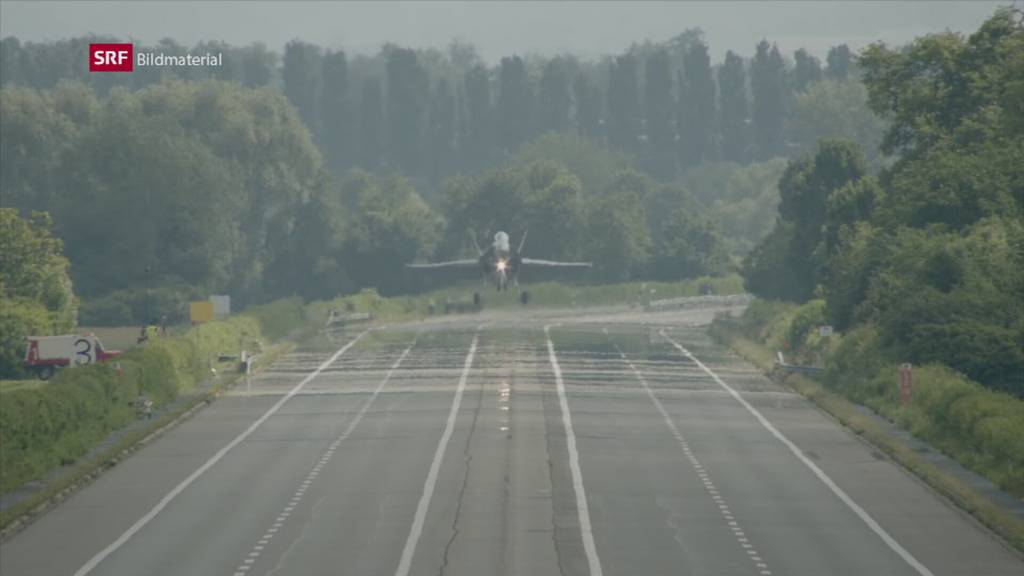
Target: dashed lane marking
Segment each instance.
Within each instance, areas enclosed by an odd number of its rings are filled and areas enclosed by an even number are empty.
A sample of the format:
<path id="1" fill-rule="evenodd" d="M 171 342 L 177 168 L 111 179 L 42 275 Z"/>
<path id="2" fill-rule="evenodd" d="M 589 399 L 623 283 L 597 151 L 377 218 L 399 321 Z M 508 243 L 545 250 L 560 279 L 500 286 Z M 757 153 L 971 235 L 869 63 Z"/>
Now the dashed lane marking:
<path id="1" fill-rule="evenodd" d="M 554 372 L 564 428 L 566 433 L 570 467 L 576 499 L 576 505 L 585 554 L 588 562 L 590 576 L 602 576 L 602 569 L 595 545 L 586 496 L 583 483 L 577 448 L 576 437 L 574 433 L 562 374 L 550 335 L 550 329 L 553 325 L 546 325 L 544 329 L 547 345 L 549 360 Z"/>
<path id="2" fill-rule="evenodd" d="M 726 383 L 688 350 L 666 334 L 664 328 L 658 333 L 706 373 L 735 399 L 774 436 L 781 442 L 806 466 L 845 504 L 896 553 L 921 576 L 934 576 L 932 572 L 903 547 L 821 469 L 802 452 L 797 446 L 778 430 L 755 408 L 734 389 Z"/>
<path id="3" fill-rule="evenodd" d="M 479 328 L 475 334 L 466 357 L 456 392 L 452 402 L 445 429 L 437 447 L 414 518 L 395 576 L 407 576 L 409 572 L 414 553 L 424 525 L 426 514 L 430 504 L 439 472 L 440 467 L 447 445 L 452 434 L 463 394 L 476 351 L 479 337 Z"/>
<path id="4" fill-rule="evenodd" d="M 89 573 L 105 559 L 123 545 L 158 515 L 164 508 L 197 479 L 215 465 L 232 449 L 247 438 L 262 424 L 274 414 L 290 399 L 325 369 L 333 363 L 374 328 L 370 328 L 358 334 L 303 379 L 258 419 L 169 492 L 151 509 L 112 543 L 95 555 L 74 573 L 74 576 L 84 576 Z"/>
<path id="5" fill-rule="evenodd" d="M 682 449 L 684 455 L 700 478 L 706 490 L 719 511 L 740 547 L 747 552 L 761 576 L 771 576 L 771 572 L 751 544 L 723 498 L 719 494 L 710 476 L 693 452 L 686 439 L 677 427 L 662 403 L 657 397 L 647 382 L 643 374 L 634 364 L 617 344 L 612 343 L 622 359 L 629 367 L 661 415 L 665 423 Z M 604 332 L 609 333 L 605 327 Z"/>
<path id="6" fill-rule="evenodd" d="M 322 469 L 329 461 L 338 447 L 355 429 L 368 411 L 372 404 L 390 380 L 403 361 L 415 345 L 419 337 L 418 333 L 391 366 L 385 376 L 377 385 L 370 396 L 344 430 L 329 446 L 301 484 L 299 488 L 268 530 L 257 542 L 236 570 L 245 570 L 247 565 L 253 564 L 262 552 L 265 546 L 273 537 L 275 532 L 279 530 L 297 504 L 301 502 L 305 492 Z"/>

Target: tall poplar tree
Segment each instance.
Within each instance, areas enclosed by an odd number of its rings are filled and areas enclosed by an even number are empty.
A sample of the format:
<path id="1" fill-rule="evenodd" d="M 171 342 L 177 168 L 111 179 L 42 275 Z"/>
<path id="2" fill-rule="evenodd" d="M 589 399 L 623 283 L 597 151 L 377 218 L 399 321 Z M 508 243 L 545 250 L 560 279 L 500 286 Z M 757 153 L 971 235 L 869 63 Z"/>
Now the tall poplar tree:
<path id="1" fill-rule="evenodd" d="M 746 73 L 742 58 L 733 52 L 728 50 L 724 62 L 718 71 L 718 81 L 720 94 L 719 103 L 719 128 L 721 135 L 721 153 L 724 160 L 741 163 L 749 162 L 750 146 L 750 136 L 748 127 L 749 107 L 746 85 Z"/>
<path id="2" fill-rule="evenodd" d="M 755 57 L 751 65 L 751 84 L 753 95 L 753 108 L 752 112 L 755 152 L 755 159 L 765 160 L 783 153 L 783 129 L 785 121 L 787 94 L 787 82 L 785 64 L 776 45 L 770 46 L 765 39 L 758 44 Z"/>
<path id="3" fill-rule="evenodd" d="M 680 151 L 681 161 L 684 166 L 692 166 L 715 157 L 715 87 L 707 45 L 701 41 L 691 43 L 684 57 L 684 70 L 681 76 L 679 117 L 680 121 Z"/>
<path id="4" fill-rule="evenodd" d="M 673 121 L 672 79 L 669 67 L 669 57 L 667 51 L 660 49 L 647 59 L 645 78 L 645 115 L 647 139 L 645 149 L 646 162 L 651 173 L 661 179 L 668 179 L 673 176 L 675 168 L 675 127 Z"/>

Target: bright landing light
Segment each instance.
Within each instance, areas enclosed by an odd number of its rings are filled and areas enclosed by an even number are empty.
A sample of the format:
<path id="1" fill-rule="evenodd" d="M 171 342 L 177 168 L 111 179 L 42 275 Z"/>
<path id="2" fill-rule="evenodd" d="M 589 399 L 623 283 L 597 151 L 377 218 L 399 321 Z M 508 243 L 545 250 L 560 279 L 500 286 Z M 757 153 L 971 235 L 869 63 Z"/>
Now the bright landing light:
<path id="1" fill-rule="evenodd" d="M 505 260 L 498 260 L 497 265 L 497 270 L 499 271 L 503 271 L 506 269 L 507 265 Z"/>

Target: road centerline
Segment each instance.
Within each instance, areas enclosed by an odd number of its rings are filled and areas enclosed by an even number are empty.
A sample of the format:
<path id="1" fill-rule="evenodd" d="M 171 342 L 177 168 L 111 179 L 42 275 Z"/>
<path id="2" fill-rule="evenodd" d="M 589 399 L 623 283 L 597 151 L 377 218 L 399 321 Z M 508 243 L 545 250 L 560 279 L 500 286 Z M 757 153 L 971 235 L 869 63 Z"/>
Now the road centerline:
<path id="1" fill-rule="evenodd" d="M 445 429 L 439 442 L 421 495 L 410 531 L 403 549 L 402 555 L 395 576 L 407 576 L 409 572 L 417 544 L 422 532 L 426 516 L 434 491 L 441 463 L 454 428 L 458 412 L 477 348 L 480 326 L 474 336 L 464 362 L 463 368 L 446 423 Z"/>
<path id="2" fill-rule="evenodd" d="M 934 576 L 934 574 L 901 545 L 872 517 L 844 491 L 819 467 L 812 461 L 786 436 L 772 425 L 763 414 L 749 403 L 734 389 L 725 382 L 687 349 L 666 334 L 662 328 L 658 333 L 706 373 L 735 399 L 776 438 L 781 442 L 806 466 L 886 544 L 921 576 Z"/>
<path id="3" fill-rule="evenodd" d="M 96 554 L 75 572 L 73 576 L 86 576 L 111 554 L 121 547 L 152 520 L 183 491 L 218 462 L 230 451 L 249 436 L 307 384 L 345 353 L 374 328 L 368 328 L 357 335 L 316 368 L 270 408 L 264 414 L 230 442 L 222 448 L 163 497 L 160 501 L 108 546 Z"/>
<path id="4" fill-rule="evenodd" d="M 550 329 L 553 325 L 545 325 L 543 329 L 545 334 L 549 360 L 554 372 L 564 428 L 566 433 L 570 467 L 576 500 L 576 505 L 585 554 L 587 558 L 590 576 L 602 576 L 602 569 L 594 540 L 590 517 L 579 460 L 576 438 L 574 433 L 562 374 L 550 335 Z"/>

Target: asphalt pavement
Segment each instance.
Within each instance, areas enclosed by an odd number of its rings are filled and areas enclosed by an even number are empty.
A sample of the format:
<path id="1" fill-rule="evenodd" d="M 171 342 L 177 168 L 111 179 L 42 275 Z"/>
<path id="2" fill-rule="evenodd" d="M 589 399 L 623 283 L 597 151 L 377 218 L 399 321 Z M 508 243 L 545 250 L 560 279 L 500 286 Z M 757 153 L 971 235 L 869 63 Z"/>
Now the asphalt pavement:
<path id="1" fill-rule="evenodd" d="M 306 343 L 141 450 L 0 545 L 2 576 L 289 575 L 564 575 L 1021 576 L 1024 560 L 980 525 L 797 394 L 774 383 L 704 335 L 712 310 L 640 313 L 623 310 L 497 312 L 335 333 Z"/>

